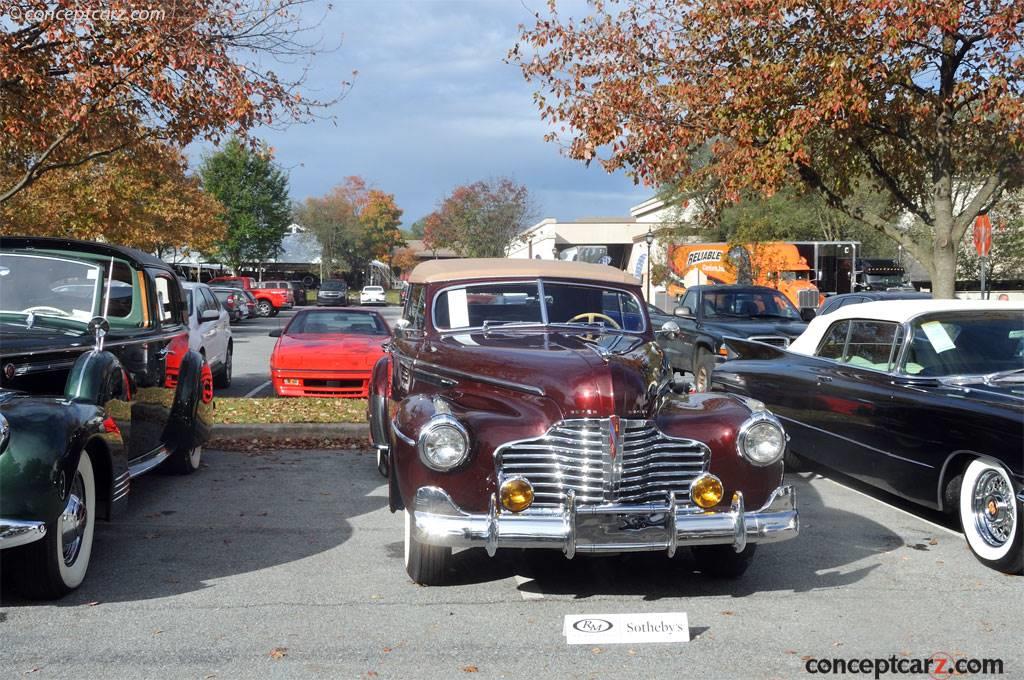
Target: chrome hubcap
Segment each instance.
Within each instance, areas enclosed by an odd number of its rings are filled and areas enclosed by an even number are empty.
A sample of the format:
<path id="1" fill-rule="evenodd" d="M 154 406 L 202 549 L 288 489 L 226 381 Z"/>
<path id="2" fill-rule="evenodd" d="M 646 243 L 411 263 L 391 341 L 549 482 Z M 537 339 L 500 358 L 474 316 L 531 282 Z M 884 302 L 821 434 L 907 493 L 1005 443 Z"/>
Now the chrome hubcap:
<path id="1" fill-rule="evenodd" d="M 85 494 L 84 483 L 80 474 L 76 474 L 75 480 L 69 493 L 65 507 L 60 517 L 60 533 L 62 545 L 62 552 L 65 565 L 70 566 L 76 561 L 81 549 L 88 518 L 87 513 L 87 500 Z"/>
<path id="2" fill-rule="evenodd" d="M 1013 495 L 1003 476 L 995 470 L 987 470 L 980 475 L 974 486 L 972 501 L 972 508 L 977 532 L 985 542 L 994 547 L 1002 547 L 1012 536 L 1015 520 L 1015 511 Z"/>

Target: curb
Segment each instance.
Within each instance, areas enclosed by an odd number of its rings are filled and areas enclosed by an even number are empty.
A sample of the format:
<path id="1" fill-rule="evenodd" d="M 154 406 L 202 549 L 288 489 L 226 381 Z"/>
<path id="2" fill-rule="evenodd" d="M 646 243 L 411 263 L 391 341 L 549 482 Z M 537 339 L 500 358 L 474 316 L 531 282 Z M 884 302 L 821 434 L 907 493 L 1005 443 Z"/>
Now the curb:
<path id="1" fill-rule="evenodd" d="M 252 439 L 271 440 L 313 438 L 327 439 L 360 438 L 369 436 L 369 425 L 365 423 L 278 423 L 276 424 L 216 424 L 213 428 L 211 442 L 222 440 Z"/>

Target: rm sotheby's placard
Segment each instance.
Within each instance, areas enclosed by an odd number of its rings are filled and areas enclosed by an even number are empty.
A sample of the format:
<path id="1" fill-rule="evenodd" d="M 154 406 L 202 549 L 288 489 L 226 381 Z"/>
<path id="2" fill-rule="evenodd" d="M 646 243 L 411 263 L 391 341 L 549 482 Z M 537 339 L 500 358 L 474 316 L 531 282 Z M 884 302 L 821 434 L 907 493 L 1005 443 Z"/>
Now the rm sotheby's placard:
<path id="1" fill-rule="evenodd" d="M 687 613 L 660 613 L 565 615 L 563 631 L 568 644 L 604 644 L 629 643 L 688 642 L 690 638 Z"/>

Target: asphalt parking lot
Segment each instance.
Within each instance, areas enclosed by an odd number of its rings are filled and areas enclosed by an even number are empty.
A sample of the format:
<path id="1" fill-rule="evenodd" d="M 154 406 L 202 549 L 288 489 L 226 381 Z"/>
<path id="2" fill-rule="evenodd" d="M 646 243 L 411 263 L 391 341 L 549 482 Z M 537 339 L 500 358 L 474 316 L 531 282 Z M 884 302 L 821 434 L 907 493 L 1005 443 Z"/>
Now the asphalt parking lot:
<path id="1" fill-rule="evenodd" d="M 247 319 L 231 326 L 232 336 L 234 344 L 233 367 L 233 378 L 231 387 L 217 392 L 218 395 L 233 397 L 271 397 L 269 361 L 276 339 L 268 336 L 271 330 L 284 327 L 298 310 L 315 308 L 310 306 L 281 312 L 278 316 L 272 317 Z M 395 304 L 383 307 L 373 307 L 380 312 L 388 323 L 393 325 L 400 316 L 401 308 Z"/>
<path id="2" fill-rule="evenodd" d="M 0 615 L 0 677 L 173 678 L 324 677 L 454 677 L 473 672 L 495 677 L 629 677 L 790 678 L 806 676 L 806 658 L 971 656 L 1003 659 L 1006 678 L 1024 675 L 1018 620 L 1024 605 L 1024 581 L 982 568 L 956 531 L 810 472 L 794 477 L 802 515 L 802 534 L 793 541 L 761 547 L 754 565 L 740 581 L 713 581 L 695 572 L 686 550 L 671 562 L 659 554 L 567 560 L 553 553 L 531 558 L 517 551 L 490 559 L 480 550 L 463 551 L 454 557 L 454 586 L 427 588 L 411 584 L 402 567 L 402 519 L 386 510 L 385 488 L 365 452 L 269 451 L 258 454 L 208 451 L 203 468 L 191 477 L 151 476 L 135 481 L 127 515 L 119 524 L 98 524 L 89 577 L 79 590 L 57 603 L 31 603 L 4 592 Z M 687 612 L 693 641 L 681 644 L 568 646 L 560 633 L 565 614 Z"/>

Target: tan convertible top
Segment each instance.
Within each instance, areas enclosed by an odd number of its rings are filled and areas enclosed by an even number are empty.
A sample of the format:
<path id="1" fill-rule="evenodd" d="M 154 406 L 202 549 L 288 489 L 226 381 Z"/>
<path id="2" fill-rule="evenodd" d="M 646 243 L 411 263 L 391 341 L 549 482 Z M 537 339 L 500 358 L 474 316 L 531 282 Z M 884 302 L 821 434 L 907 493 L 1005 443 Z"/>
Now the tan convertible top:
<path id="1" fill-rule="evenodd" d="M 639 285 L 639 280 L 631 275 L 610 266 L 596 264 L 555 260 L 484 258 L 467 258 L 465 259 L 433 260 L 419 264 L 412 271 L 409 278 L 410 283 L 431 283 L 470 279 L 516 277 L 563 278 L 580 279 L 630 285 Z"/>

